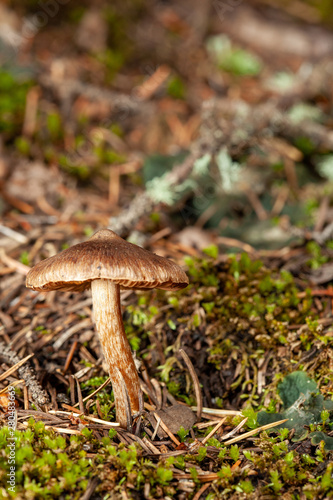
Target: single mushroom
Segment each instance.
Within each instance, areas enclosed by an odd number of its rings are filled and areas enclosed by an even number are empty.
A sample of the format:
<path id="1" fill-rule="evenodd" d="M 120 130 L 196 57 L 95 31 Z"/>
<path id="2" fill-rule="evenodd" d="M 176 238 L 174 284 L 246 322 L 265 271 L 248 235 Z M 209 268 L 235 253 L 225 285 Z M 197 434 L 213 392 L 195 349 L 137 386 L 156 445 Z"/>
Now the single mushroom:
<path id="1" fill-rule="evenodd" d="M 87 241 L 73 246 L 54 256 L 41 261 L 27 273 L 26 287 L 39 291 L 59 290 L 64 291 L 83 291 L 91 286 L 94 318 L 101 345 L 109 371 L 114 393 L 117 419 L 121 427 L 126 428 L 128 424 L 128 417 L 126 413 L 126 389 L 128 394 L 132 416 L 140 411 L 140 401 L 141 393 L 139 380 L 129 343 L 126 336 L 122 319 L 120 299 L 120 287 L 126 288 L 145 289 L 159 288 L 165 290 L 178 290 L 186 287 L 189 282 L 186 273 L 175 263 L 124 240 L 111 230 L 104 229 L 97 232 Z"/>

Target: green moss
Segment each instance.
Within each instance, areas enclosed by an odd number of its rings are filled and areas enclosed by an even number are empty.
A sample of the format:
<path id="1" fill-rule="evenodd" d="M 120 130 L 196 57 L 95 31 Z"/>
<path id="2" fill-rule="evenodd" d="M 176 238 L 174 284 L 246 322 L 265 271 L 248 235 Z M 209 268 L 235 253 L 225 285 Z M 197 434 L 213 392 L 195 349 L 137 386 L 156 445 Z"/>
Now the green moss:
<path id="1" fill-rule="evenodd" d="M 93 388 L 94 390 L 105 382 L 108 377 L 104 376 L 105 377 L 94 377 L 90 379 L 85 382 L 81 383 L 81 388 L 84 389 L 89 388 Z"/>
<path id="2" fill-rule="evenodd" d="M 300 294 L 293 277 L 288 271 L 267 269 L 262 261 L 252 259 L 245 253 L 240 256 L 232 255 L 222 261 L 216 259 L 216 246 L 207 252 L 211 255 L 200 259 L 185 257 L 191 284 L 181 292 L 145 292 L 140 296 L 139 305 L 129 306 L 125 320 L 128 333 L 141 339 L 140 349 L 144 349 L 149 359 L 152 374 L 168 384 L 170 390 L 180 398 L 188 397 L 183 370 L 177 356 L 182 343 L 199 341 L 201 348 L 200 358 L 206 374 L 210 377 L 219 372 L 228 380 L 227 386 L 215 384 L 210 388 L 211 396 L 225 404 L 227 400 L 239 409 L 249 407 L 260 408 L 262 401 L 271 399 L 269 411 L 274 412 L 278 401 L 275 396 L 277 384 L 285 374 L 294 371 L 298 362 L 298 369 L 305 369 L 300 359 L 314 346 L 322 353 L 315 370 L 309 375 L 330 388 L 331 377 L 324 353 L 332 344 L 332 338 L 323 332 L 322 326 L 318 323 L 310 290 L 306 290 L 305 296 Z M 268 351 L 274 353 L 270 361 L 273 377 L 268 375 L 261 396 L 258 395 L 258 365 L 262 364 Z M 155 349 L 154 359 L 156 360 L 156 346 L 149 343 L 150 332 L 154 332 L 153 338 L 158 339 L 159 348 L 164 350 L 165 360 L 161 363 L 152 364 L 150 350 Z M 198 374 L 202 368 L 195 364 Z M 152 304 L 153 308 L 147 309 L 147 304 Z M 295 349 L 287 347 L 294 344 Z"/>
<path id="3" fill-rule="evenodd" d="M 24 156 L 29 156 L 31 148 L 31 145 L 29 140 L 24 137 L 20 136 L 15 139 L 15 146 L 19 153 L 23 155 Z"/>
<path id="4" fill-rule="evenodd" d="M 24 264 L 25 265 L 30 266 L 29 256 L 29 252 L 25 251 L 23 252 L 22 252 L 19 258 L 20 262 Z"/>
<path id="5" fill-rule="evenodd" d="M 26 96 L 29 89 L 32 85 L 32 82 L 26 78 L 22 78 L 18 75 L 15 76 L 8 71 L 1 69 L 0 72 L 0 132 L 5 133 L 10 136 L 21 130 L 23 122 L 23 118 L 25 106 Z"/>
<path id="6" fill-rule="evenodd" d="M 61 493 L 66 498 L 79 498 L 78 491 L 82 492 L 86 489 L 91 469 L 91 463 L 86 457 L 86 452 L 71 439 L 68 446 L 66 438 L 51 431 L 46 430 L 44 424 L 30 419 L 28 429 L 24 431 L 15 431 L 15 469 L 16 475 L 15 498 L 57 498 Z M 0 454 L 0 486 L 5 489 L 8 485 L 6 482 L 10 467 L 9 429 L 5 427 L 0 430 L 0 440 L 2 444 Z M 2 498 L 10 498 L 8 495 Z"/>
<path id="7" fill-rule="evenodd" d="M 306 249 L 310 256 L 309 261 L 308 259 L 307 263 L 311 269 L 315 270 L 319 268 L 328 261 L 328 256 L 322 254 L 322 250 L 320 246 L 315 241 L 311 241 L 306 245 Z"/>
<path id="8" fill-rule="evenodd" d="M 302 370 L 304 354 L 315 345 L 320 355 L 309 371 L 323 392 L 330 396 L 332 378 L 325 354 L 331 348 L 332 338 L 325 333 L 313 310 L 310 292 L 301 297 L 291 273 L 267 270 L 263 262 L 251 259 L 245 254 L 218 261 L 215 248 L 203 259 L 186 258 L 190 279 L 189 287 L 179 292 L 150 291 L 141 293 L 136 304 L 128 305 L 124 316 L 126 332 L 133 345 L 140 340 L 141 355 L 147 357 L 150 374 L 166 383 L 168 391 L 179 400 L 194 404 L 194 396 L 188 392 L 188 373 L 178 356 L 179 347 L 189 342 L 193 348 L 200 344 L 200 356 L 191 357 L 201 382 L 205 376 L 219 381 L 208 388 L 217 405 L 224 407 L 228 404 L 243 410 L 242 415 L 228 419 L 226 424 L 234 427 L 247 417 L 243 430 L 259 428 L 258 413 L 264 401 L 270 401 L 266 412 L 271 415 L 280 411 L 282 395 L 277 393 L 277 386 L 287 373 Z M 174 473 L 175 468 L 190 475 L 193 481 L 193 496 L 202 485 L 197 467 L 207 472 L 211 466 L 217 476 L 207 492 L 206 498 L 232 498 L 277 497 L 288 493 L 296 498 L 302 490 L 307 498 L 327 498 L 332 489 L 330 444 L 331 416 L 329 409 L 317 404 L 318 420 L 309 422 L 309 447 L 304 450 L 296 448 L 287 428 L 257 434 L 249 451 L 245 441 L 227 447 L 216 435 L 190 453 L 164 460 L 146 458 L 140 446 L 119 444 L 116 430 L 112 429 L 107 436 L 97 435 L 94 428 L 83 427 L 81 436 L 62 436 L 46 430 L 43 424 L 30 422 L 27 431 L 20 432 L 21 440 L 17 449 L 18 460 L 16 497 L 20 500 L 27 498 L 81 498 L 90 479 L 98 476 L 97 494 L 103 497 L 121 495 L 124 491 L 129 498 L 140 498 L 149 484 L 151 498 L 176 497 L 182 492 Z M 113 396 L 109 386 L 96 396 L 102 416 L 107 420 L 114 420 Z M 272 354 L 262 393 L 258 394 L 258 370 L 269 350 Z M 80 385 L 85 397 L 105 381 L 106 377 L 94 377 Z M 0 469 L 7 459 L 6 429 L 0 432 Z M 178 436 L 186 448 L 193 438 L 182 428 Z M 207 436 L 213 427 L 194 430 L 196 438 Z M 92 405 L 89 411 L 97 416 L 97 407 Z M 0 472 L 1 485 L 4 489 L 4 474 Z M 220 373 L 228 383 L 221 384 Z M 164 362 L 158 361 L 162 349 Z M 294 351 L 292 343 L 298 346 Z"/>
<path id="9" fill-rule="evenodd" d="M 46 120 L 46 125 L 50 138 L 52 142 L 56 142 L 62 139 L 64 134 L 62 119 L 59 113 L 54 111 L 48 114 Z"/>
<path id="10" fill-rule="evenodd" d="M 155 464 L 148 460 L 143 458 L 141 449 L 133 445 L 127 446 L 115 444 L 112 440 L 117 432 L 111 429 L 109 438 L 95 439 L 94 432 L 86 428 L 82 429 L 82 436 L 75 435 L 69 438 L 45 429 L 44 423 L 34 421 L 31 417 L 27 431 L 15 431 L 16 454 L 15 459 L 15 494 L 8 493 L 7 474 L 10 470 L 9 428 L 5 427 L 0 430 L 0 492 L 1 498 L 15 498 L 19 499 L 32 498 L 50 499 L 54 498 L 79 499 L 86 490 L 90 478 L 98 475 L 100 479 L 98 490 L 101 495 L 109 492 L 126 491 L 128 484 L 134 485 L 134 490 L 141 491 L 146 483 L 150 483 L 152 493 L 156 492 L 156 487 L 160 491 L 171 494 L 175 491 L 170 485 L 173 478 L 173 474 L 167 462 L 159 461 Z M 84 444 L 95 454 L 93 459 L 87 458 L 87 453 L 82 449 Z"/>
<path id="11" fill-rule="evenodd" d="M 253 54 L 247 51 L 240 49 L 231 49 L 221 60 L 219 66 L 222 69 L 235 75 L 243 76 L 247 75 L 254 76 L 258 75 L 261 71 L 262 65 L 259 59 Z"/>
<path id="12" fill-rule="evenodd" d="M 252 261 L 246 253 L 239 258 L 231 256 L 225 265 L 216 266 L 213 260 L 196 261 L 190 257 L 186 260 L 191 278 L 192 293 L 196 288 L 199 292 L 192 295 L 194 301 L 203 296 L 205 300 L 201 302 L 209 318 L 209 327 L 207 328 L 211 341 L 209 361 L 215 364 L 217 368 L 221 367 L 225 358 L 238 349 L 236 339 L 252 341 L 252 347 L 256 346 L 256 350 L 259 356 L 260 347 L 265 350 L 269 347 L 286 344 L 289 333 L 288 327 L 290 323 L 304 324 L 308 315 L 312 317 L 311 308 L 311 297 L 309 292 L 305 299 L 300 299 L 291 274 L 286 271 L 274 272 L 264 267 L 262 261 Z M 195 313 L 191 318 L 191 326 L 199 327 Z"/>
<path id="13" fill-rule="evenodd" d="M 66 155 L 63 154 L 58 157 L 59 165 L 64 171 L 77 178 L 83 181 L 89 179 L 92 175 L 93 169 L 89 166 L 81 163 L 77 164 L 73 161 Z"/>
<path id="14" fill-rule="evenodd" d="M 167 87 L 167 92 L 169 96 L 179 99 L 184 99 L 185 95 L 185 86 L 182 80 L 182 79 L 177 76 L 176 76 L 169 80 Z"/>

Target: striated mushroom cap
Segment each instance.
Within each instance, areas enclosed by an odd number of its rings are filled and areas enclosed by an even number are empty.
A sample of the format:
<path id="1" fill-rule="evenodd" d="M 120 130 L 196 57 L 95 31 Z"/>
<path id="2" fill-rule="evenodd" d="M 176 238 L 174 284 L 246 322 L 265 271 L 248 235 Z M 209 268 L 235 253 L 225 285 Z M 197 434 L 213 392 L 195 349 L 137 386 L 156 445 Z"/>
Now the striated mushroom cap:
<path id="1" fill-rule="evenodd" d="M 186 273 L 175 263 L 167 259 L 126 241 L 110 230 L 104 229 L 97 232 L 87 241 L 73 246 L 54 256 L 41 261 L 28 272 L 26 280 L 26 286 L 35 290 L 44 291 L 60 290 L 65 291 L 82 291 L 90 287 L 90 282 L 97 279 L 109 279 L 125 288 L 147 289 L 158 288 L 165 290 L 178 290 L 186 287 L 189 283 Z"/>

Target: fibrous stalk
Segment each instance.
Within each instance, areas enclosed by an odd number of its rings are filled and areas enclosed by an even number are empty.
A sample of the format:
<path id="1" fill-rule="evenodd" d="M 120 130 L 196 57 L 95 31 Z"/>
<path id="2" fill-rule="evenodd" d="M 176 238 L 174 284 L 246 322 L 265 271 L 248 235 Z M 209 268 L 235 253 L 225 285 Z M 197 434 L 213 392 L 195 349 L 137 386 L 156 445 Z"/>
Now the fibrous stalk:
<path id="1" fill-rule="evenodd" d="M 132 414 L 139 412 L 140 408 L 140 384 L 137 372 L 128 340 L 125 333 L 121 312 L 120 297 L 120 286 L 109 280 L 101 279 L 91 281 L 94 318 L 101 345 L 108 368 L 113 388 L 115 401 L 117 420 L 122 428 L 127 428 L 126 407 L 126 403 L 123 396 L 123 387 L 121 377 L 122 376 L 126 386 L 130 402 Z"/>

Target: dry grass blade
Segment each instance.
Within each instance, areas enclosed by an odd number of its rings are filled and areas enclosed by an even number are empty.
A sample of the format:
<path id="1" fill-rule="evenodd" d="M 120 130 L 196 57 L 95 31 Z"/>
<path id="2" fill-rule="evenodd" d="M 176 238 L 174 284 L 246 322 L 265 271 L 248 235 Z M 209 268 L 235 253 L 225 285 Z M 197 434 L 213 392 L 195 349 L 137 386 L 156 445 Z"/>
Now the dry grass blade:
<path id="1" fill-rule="evenodd" d="M 241 241 L 234 238 L 226 237 L 219 236 L 218 238 L 217 236 L 217 242 L 225 246 L 230 247 L 236 247 L 241 249 L 246 252 L 251 253 L 256 253 L 256 249 L 254 247 L 247 243 L 245 243 Z"/>
<path id="2" fill-rule="evenodd" d="M 77 341 L 74 341 L 68 353 L 65 363 L 63 371 L 63 375 L 65 374 L 69 367 L 74 355 L 75 351 L 77 347 L 78 343 Z"/>
<path id="3" fill-rule="evenodd" d="M 88 396 L 84 398 L 83 397 L 83 402 L 86 402 L 91 399 L 104 388 L 111 382 L 110 376 L 103 384 L 96 389 L 93 393 Z M 77 403 L 72 406 L 76 407 L 79 406 L 79 403 Z"/>
<path id="4" fill-rule="evenodd" d="M 154 454 L 155 455 L 160 455 L 161 453 L 157 447 L 146 437 L 148 436 L 144 436 L 142 439 L 142 441 L 147 445 L 145 446 L 149 447 Z"/>
<path id="5" fill-rule="evenodd" d="M 221 420 L 209 434 L 203 439 L 202 444 L 204 445 L 210 438 L 214 436 L 214 435 L 217 431 L 223 424 L 225 421 L 227 417 L 225 417 L 221 419 Z"/>
<path id="6" fill-rule="evenodd" d="M 80 322 L 75 324 L 64 332 L 61 335 L 54 343 L 53 346 L 55 351 L 59 350 L 63 345 L 66 341 L 68 341 L 71 336 L 80 331 L 93 325 L 90 318 L 86 318 L 81 321 Z"/>
<path id="7" fill-rule="evenodd" d="M 222 442 L 223 441 L 227 439 L 237 433 L 243 426 L 247 421 L 248 419 L 248 417 L 247 417 L 243 419 L 232 431 L 221 437 Z"/>
<path id="8" fill-rule="evenodd" d="M 112 427 L 119 427 L 120 424 L 116 422 L 110 422 L 86 415 L 84 415 L 84 419 L 92 421 L 92 422 L 101 424 L 106 425 Z M 75 417 L 79 417 L 84 414 L 78 413 L 68 412 L 60 410 L 50 410 L 49 412 L 50 414 L 59 415 L 71 416 Z"/>
<path id="9" fill-rule="evenodd" d="M 76 383 L 78 396 L 79 404 L 79 408 L 82 413 L 84 413 L 84 405 L 82 395 L 80 384 L 78 380 L 74 376 Z"/>
<path id="10" fill-rule="evenodd" d="M 137 442 L 143 449 L 146 453 L 150 455 L 152 451 L 148 444 L 143 441 L 140 437 L 135 435 L 131 435 L 131 438 L 132 440 Z"/>
<path id="11" fill-rule="evenodd" d="M 4 380 L 13 373 L 27 361 L 34 356 L 34 354 L 30 354 L 23 359 L 18 362 L 10 368 L 0 375 L 0 381 Z"/>
<path id="12" fill-rule="evenodd" d="M 156 410 L 156 407 L 152 405 L 151 405 L 148 403 L 144 402 L 144 408 L 147 409 L 147 410 L 152 412 L 152 411 Z"/>
<path id="13" fill-rule="evenodd" d="M 95 492 L 97 486 L 99 482 L 99 481 L 98 477 L 94 477 L 96 478 L 91 479 L 84 494 L 81 496 L 79 500 L 89 500 L 94 492 Z"/>
<path id="14" fill-rule="evenodd" d="M 1 224 L 0 225 L 0 233 L 16 241 L 21 244 L 27 244 L 29 240 L 27 237 L 16 231 L 8 227 Z M 4 253 L 3 249 L 1 249 L 0 253 L 0 257 L 5 254 Z"/>
<path id="15" fill-rule="evenodd" d="M 48 413 L 42 411 L 32 410 L 27 410 L 17 409 L 18 421 L 23 420 L 21 419 L 26 420 L 32 417 L 36 420 L 41 420 L 44 422 L 48 421 L 52 421 L 54 424 L 58 424 L 61 425 L 65 422 L 60 418 L 54 415 L 50 415 L 49 411 Z"/>
<path id="16" fill-rule="evenodd" d="M 140 386 L 143 393 L 148 395 L 150 402 L 153 403 L 155 408 L 159 409 L 158 406 L 158 402 L 154 393 L 152 386 L 150 388 L 147 384 L 147 383 L 140 380 Z"/>
<path id="17" fill-rule="evenodd" d="M 249 189 L 245 189 L 245 193 L 247 196 L 250 203 L 258 218 L 258 219 L 262 221 L 267 219 L 268 216 L 266 211 L 260 200 L 259 196 L 253 190 Z"/>
<path id="18" fill-rule="evenodd" d="M 201 496 L 206 490 L 207 489 L 208 489 L 210 485 L 211 484 L 207 483 L 203 485 L 198 491 L 193 498 L 193 500 L 199 500 Z"/>
<path id="19" fill-rule="evenodd" d="M 231 410 L 215 409 L 203 407 L 202 410 L 203 416 L 222 416 L 220 417 L 229 416 L 238 416 L 242 414 L 242 412 L 241 411 Z M 197 411 L 197 406 L 191 406 L 192 411 Z"/>
<path id="20" fill-rule="evenodd" d="M 24 409 L 27 410 L 29 409 L 29 394 L 28 389 L 26 385 L 23 386 L 24 403 Z"/>
<path id="21" fill-rule="evenodd" d="M 195 393 L 197 404 L 197 417 L 198 421 L 200 421 L 202 413 L 202 394 L 198 377 L 196 373 L 193 365 L 189 357 L 186 352 L 182 349 L 178 350 L 182 356 L 184 361 L 186 364 L 192 378 L 194 386 Z"/>
<path id="22" fill-rule="evenodd" d="M 25 382 L 24 381 L 23 379 L 20 380 L 14 381 L 10 383 L 11 388 L 12 387 L 15 387 L 20 384 Z M 4 387 L 4 388 L 0 390 L 0 395 L 6 393 L 8 391 L 8 387 L 10 386 L 8 386 Z"/>
<path id="23" fill-rule="evenodd" d="M 30 268 L 22 263 L 6 255 L 5 251 L 2 249 L 0 249 L 0 259 L 3 263 L 9 267 L 14 269 L 21 274 L 25 276 L 29 272 Z"/>
<path id="24" fill-rule="evenodd" d="M 204 429 L 208 427 L 218 425 L 216 424 L 220 423 L 220 419 L 216 420 L 215 418 L 215 420 L 211 420 L 207 422 L 203 422 L 195 424 L 196 427 L 201 430 L 202 429 Z"/>
<path id="25" fill-rule="evenodd" d="M 279 421 L 268 424 L 243 434 L 225 442 L 225 445 L 229 445 L 247 438 L 258 433 L 259 432 L 270 429 L 282 424 L 288 420 L 289 419 L 284 419 Z"/>
<path id="26" fill-rule="evenodd" d="M 178 456 L 188 454 L 188 452 L 185 448 L 184 450 L 176 450 L 164 453 L 161 453 L 159 457 L 162 458 L 167 458 L 173 456 Z"/>
<path id="27" fill-rule="evenodd" d="M 170 74 L 171 71 L 169 67 L 163 64 L 164 65 L 159 66 L 155 72 L 142 84 L 136 89 L 136 94 L 139 99 L 145 100 L 150 98 L 162 84 L 163 84 Z"/>
<path id="28" fill-rule="evenodd" d="M 198 480 L 201 482 L 211 482 L 219 478 L 218 474 L 216 473 L 208 473 L 206 474 L 198 474 L 197 479 Z M 185 479 L 192 479 L 192 475 L 188 473 L 179 474 L 175 473 L 173 477 L 176 479 L 180 480 Z"/>
<path id="29" fill-rule="evenodd" d="M 174 435 L 163 421 L 160 417 L 159 415 L 154 412 L 153 413 L 157 421 L 160 419 L 160 425 L 162 428 L 168 435 L 174 443 L 178 446 L 180 445 L 180 442 Z"/>
<path id="30" fill-rule="evenodd" d="M 82 435 L 82 433 L 80 431 L 73 429 L 56 427 L 54 426 L 45 425 L 45 429 L 48 430 L 52 430 L 56 432 L 74 435 Z M 23 422 L 22 424 L 24 427 L 28 427 L 28 422 Z"/>
<path id="31" fill-rule="evenodd" d="M 162 406 L 163 401 L 162 398 L 162 391 L 160 385 L 156 379 L 152 378 L 150 381 L 153 388 L 155 392 L 154 396 L 155 396 L 154 404 L 156 399 L 156 403 L 157 409 L 160 409 Z"/>
<path id="32" fill-rule="evenodd" d="M 161 422 L 161 417 L 158 417 L 157 419 L 157 423 L 152 436 L 151 439 L 154 440 L 156 436 L 157 432 Z"/>

